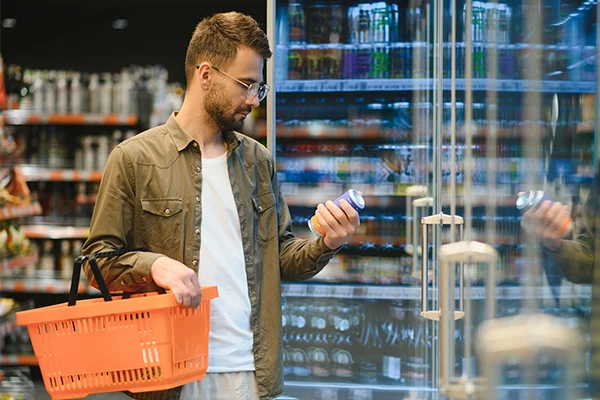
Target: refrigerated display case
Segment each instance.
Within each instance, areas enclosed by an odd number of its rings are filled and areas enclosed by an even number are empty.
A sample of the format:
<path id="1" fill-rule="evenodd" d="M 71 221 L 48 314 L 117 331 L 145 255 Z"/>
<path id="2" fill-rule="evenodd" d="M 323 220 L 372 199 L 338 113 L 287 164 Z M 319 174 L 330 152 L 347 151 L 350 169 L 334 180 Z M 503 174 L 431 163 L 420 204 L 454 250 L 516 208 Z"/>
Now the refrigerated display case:
<path id="1" fill-rule="evenodd" d="M 286 395 L 304 399 L 393 399 L 482 398 L 486 379 L 477 343 L 484 343 L 480 328 L 488 318 L 518 326 L 519 320 L 505 318 L 524 314 L 553 316 L 557 334 L 567 325 L 566 338 L 575 333 L 583 357 L 579 367 L 589 370 L 590 334 L 589 330 L 592 287 L 566 282 L 559 267 L 550 263 L 538 242 L 521 230 L 521 216 L 515 204 L 519 191 L 542 188 L 551 199 L 569 205 L 574 222 L 571 237 L 582 229 L 581 210 L 596 174 L 597 56 L 597 4 L 543 0 L 494 2 L 462 1 L 361 2 L 345 0 L 272 0 L 268 2 L 268 32 L 275 51 L 266 75 L 273 89 L 267 103 L 266 142 L 276 160 L 281 189 L 289 205 L 297 236 L 311 236 L 307 223 L 317 205 L 352 188 L 362 191 L 366 203 L 357 232 L 327 268 L 307 283 L 283 283 L 283 317 Z M 517 357 L 503 359 L 496 394 L 502 398 L 564 398 L 566 385 L 586 394 L 587 379 L 567 372 L 552 348 L 525 362 Z M 451 251 L 464 251 L 466 262 L 458 261 Z M 442 272 L 444 262 L 459 266 Z M 463 248 L 447 244 L 464 243 Z M 467 394 L 469 385 L 477 389 Z"/>

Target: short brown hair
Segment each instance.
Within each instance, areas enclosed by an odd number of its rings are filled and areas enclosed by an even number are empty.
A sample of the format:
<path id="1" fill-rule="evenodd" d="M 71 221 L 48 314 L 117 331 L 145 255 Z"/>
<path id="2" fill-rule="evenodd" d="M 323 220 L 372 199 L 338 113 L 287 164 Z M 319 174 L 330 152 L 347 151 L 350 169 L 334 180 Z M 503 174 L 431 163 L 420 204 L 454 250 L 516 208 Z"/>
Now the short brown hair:
<path id="1" fill-rule="evenodd" d="M 266 34 L 252 17 L 238 12 L 230 12 L 226 13 L 220 13 L 204 19 L 198 24 L 193 34 L 187 49 L 185 65 L 187 84 L 191 83 L 197 66 L 202 62 L 208 61 L 220 68 L 227 68 L 234 61 L 237 54 L 237 49 L 241 46 L 246 46 L 256 51 L 265 59 L 270 58 L 272 54 Z"/>

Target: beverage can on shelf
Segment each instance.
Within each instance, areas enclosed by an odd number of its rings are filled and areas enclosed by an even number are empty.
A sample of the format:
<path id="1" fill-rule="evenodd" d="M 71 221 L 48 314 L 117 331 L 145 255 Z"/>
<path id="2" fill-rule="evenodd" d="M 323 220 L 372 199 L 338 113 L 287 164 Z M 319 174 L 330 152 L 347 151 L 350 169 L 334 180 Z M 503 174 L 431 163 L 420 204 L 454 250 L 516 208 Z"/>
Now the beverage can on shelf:
<path id="1" fill-rule="evenodd" d="M 363 198 L 355 189 L 350 189 L 335 200 L 334 199 L 334 203 L 340 208 L 340 200 L 344 199 L 358 212 L 365 208 L 365 203 Z M 326 234 L 318 222 L 316 216 L 314 216 L 309 220 L 308 225 L 311 231 L 316 235 L 323 238 Z"/>
<path id="2" fill-rule="evenodd" d="M 303 4 L 298 1 L 292 1 L 288 6 L 287 12 L 288 14 L 288 24 L 289 32 L 288 30 L 289 39 L 290 43 L 305 43 L 305 18 Z"/>

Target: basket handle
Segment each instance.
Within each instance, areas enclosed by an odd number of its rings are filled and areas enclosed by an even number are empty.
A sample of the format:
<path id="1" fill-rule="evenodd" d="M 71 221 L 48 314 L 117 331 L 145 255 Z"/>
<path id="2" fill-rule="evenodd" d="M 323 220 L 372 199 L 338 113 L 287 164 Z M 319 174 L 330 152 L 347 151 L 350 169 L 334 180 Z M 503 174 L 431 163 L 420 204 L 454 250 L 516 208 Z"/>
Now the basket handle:
<path id="1" fill-rule="evenodd" d="M 82 265 L 84 261 L 88 261 L 95 279 L 105 301 L 112 301 L 112 297 L 100 270 L 96 260 L 99 258 L 103 258 L 112 257 L 135 251 L 145 251 L 148 249 L 142 248 L 138 248 L 134 249 L 125 249 L 106 252 L 101 252 L 88 255 L 81 255 L 76 258 L 74 265 L 70 290 L 69 293 L 69 299 L 68 306 L 74 306 L 77 300 L 79 284 L 81 273 Z"/>

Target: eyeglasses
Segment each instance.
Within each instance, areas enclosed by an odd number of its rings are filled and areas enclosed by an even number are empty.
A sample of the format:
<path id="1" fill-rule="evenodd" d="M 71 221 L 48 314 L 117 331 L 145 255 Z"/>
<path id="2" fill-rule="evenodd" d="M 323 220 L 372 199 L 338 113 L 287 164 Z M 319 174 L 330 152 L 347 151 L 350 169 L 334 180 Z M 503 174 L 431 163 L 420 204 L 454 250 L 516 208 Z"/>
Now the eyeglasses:
<path id="1" fill-rule="evenodd" d="M 264 99 L 270 90 L 270 86 L 267 84 L 259 84 L 257 81 L 249 85 L 245 83 L 225 72 L 214 66 L 210 66 L 215 70 L 234 80 L 245 87 L 247 89 L 246 93 L 246 97 L 249 101 L 256 97 L 260 103 Z M 199 70 L 200 65 L 195 67 Z"/>

